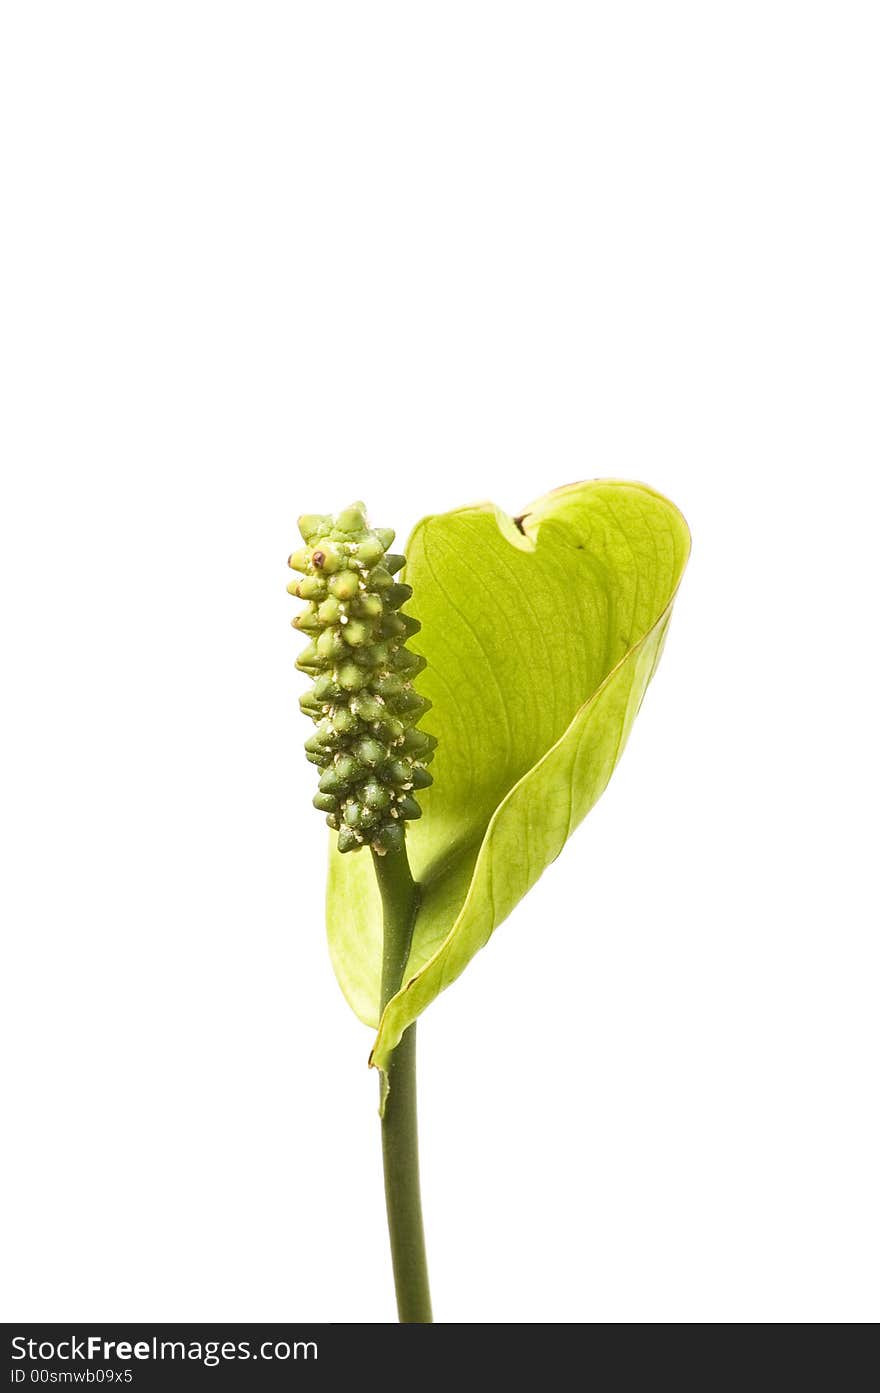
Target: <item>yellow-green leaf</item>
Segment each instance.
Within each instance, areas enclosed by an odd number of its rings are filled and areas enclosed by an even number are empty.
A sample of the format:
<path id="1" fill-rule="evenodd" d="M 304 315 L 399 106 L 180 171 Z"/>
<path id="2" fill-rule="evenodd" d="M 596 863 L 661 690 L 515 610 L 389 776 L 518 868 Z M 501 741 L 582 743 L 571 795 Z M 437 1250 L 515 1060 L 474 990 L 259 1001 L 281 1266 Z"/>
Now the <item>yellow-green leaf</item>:
<path id="1" fill-rule="evenodd" d="M 371 1061 L 382 1069 L 403 1032 L 458 975 L 548 866 L 606 787 L 660 656 L 672 603 L 690 548 L 686 522 L 669 500 L 640 484 L 600 479 L 548 493 L 515 520 L 490 504 L 425 518 L 415 529 L 408 546 L 405 577 L 415 592 L 407 610 L 422 621 L 422 631 L 409 645 L 429 662 L 417 686 L 434 703 L 423 727 L 438 737 L 433 786 L 420 796 L 424 815 L 407 832 L 410 860 L 422 897 L 403 986 L 378 1019 L 381 961 L 381 910 L 370 857 L 331 855 L 328 891 L 328 925 L 331 954 L 340 985 L 353 1008 L 366 1023 L 379 1028 Z"/>

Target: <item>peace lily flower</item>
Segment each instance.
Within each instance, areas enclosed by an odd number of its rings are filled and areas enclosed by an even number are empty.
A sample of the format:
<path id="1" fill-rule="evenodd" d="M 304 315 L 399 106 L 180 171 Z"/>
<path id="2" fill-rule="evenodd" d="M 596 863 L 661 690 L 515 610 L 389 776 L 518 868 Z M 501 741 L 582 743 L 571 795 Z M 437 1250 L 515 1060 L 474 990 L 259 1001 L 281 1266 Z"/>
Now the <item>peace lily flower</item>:
<path id="1" fill-rule="evenodd" d="M 557 855 L 604 790 L 617 763 L 661 653 L 676 591 L 690 551 L 685 519 L 669 501 L 642 484 L 600 479 L 557 489 L 514 518 L 489 503 L 426 518 L 416 526 L 407 549 L 405 581 L 396 579 L 405 557 L 389 553 L 393 532 L 368 526 L 364 506 L 299 519 L 304 546 L 289 559 L 302 578 L 288 588 L 308 603 L 294 624 L 311 638 L 297 665 L 315 679 L 300 705 L 316 724 L 305 751 L 322 772 L 315 804 L 326 816 L 333 835 L 328 888 L 328 934 L 334 970 L 350 1005 L 377 1033 L 370 1062 L 380 1071 L 387 1208 L 400 1320 L 419 1323 L 432 1319 L 419 1196 L 415 1079 L 415 1020 L 451 984 Z"/>

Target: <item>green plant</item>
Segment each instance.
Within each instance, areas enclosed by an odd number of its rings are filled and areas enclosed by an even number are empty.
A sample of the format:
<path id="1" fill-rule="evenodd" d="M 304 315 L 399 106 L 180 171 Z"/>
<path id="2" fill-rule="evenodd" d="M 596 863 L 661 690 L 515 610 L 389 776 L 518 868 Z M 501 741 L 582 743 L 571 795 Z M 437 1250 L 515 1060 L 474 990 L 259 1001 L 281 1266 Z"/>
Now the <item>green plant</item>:
<path id="1" fill-rule="evenodd" d="M 400 1320 L 431 1320 L 419 1199 L 415 1101 L 415 1021 L 437 995 L 453 981 L 549 865 L 607 785 L 661 654 L 673 600 L 690 551 L 687 525 L 672 503 L 641 484 L 600 479 L 555 490 L 514 519 L 490 504 L 426 518 L 415 528 L 406 551 L 405 582 L 393 582 L 404 558 L 388 554 L 394 534 L 369 528 L 360 503 L 339 516 L 300 519 L 305 548 L 290 558 L 304 578 L 290 587 L 309 603 L 296 625 L 315 636 L 298 663 L 317 680 L 301 704 L 317 725 L 306 752 L 323 769 L 317 800 L 335 834 L 328 879 L 328 934 L 334 970 L 351 1007 L 377 1033 L 370 1061 L 380 1072 L 386 1192 Z M 400 612 L 410 600 L 417 619 Z M 417 725 L 427 713 L 428 733 Z"/>

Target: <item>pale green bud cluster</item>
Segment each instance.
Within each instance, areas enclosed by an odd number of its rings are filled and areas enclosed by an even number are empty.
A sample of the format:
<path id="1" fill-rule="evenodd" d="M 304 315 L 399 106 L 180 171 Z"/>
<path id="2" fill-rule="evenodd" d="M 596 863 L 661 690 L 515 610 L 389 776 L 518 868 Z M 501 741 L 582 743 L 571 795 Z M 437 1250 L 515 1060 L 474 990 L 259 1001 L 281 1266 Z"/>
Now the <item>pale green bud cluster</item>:
<path id="1" fill-rule="evenodd" d="M 426 767 L 432 758 L 437 739 L 415 728 L 431 702 L 417 694 L 411 684 L 426 662 L 406 648 L 406 641 L 421 628 L 417 620 L 399 612 L 411 595 L 411 587 L 393 580 L 406 558 L 389 553 L 394 531 L 369 528 L 363 504 L 357 503 L 337 516 L 305 515 L 298 520 L 305 546 L 289 557 L 289 565 L 304 576 L 288 585 L 289 592 L 308 602 L 292 623 L 311 638 L 296 666 L 315 677 L 313 688 L 300 700 L 301 709 L 314 720 L 317 729 L 305 745 L 307 757 L 322 769 L 315 806 L 327 814 L 327 824 L 338 832 L 338 849 L 344 853 L 368 844 L 380 854 L 403 845 L 406 821 L 422 815 L 414 793 L 433 782 Z"/>

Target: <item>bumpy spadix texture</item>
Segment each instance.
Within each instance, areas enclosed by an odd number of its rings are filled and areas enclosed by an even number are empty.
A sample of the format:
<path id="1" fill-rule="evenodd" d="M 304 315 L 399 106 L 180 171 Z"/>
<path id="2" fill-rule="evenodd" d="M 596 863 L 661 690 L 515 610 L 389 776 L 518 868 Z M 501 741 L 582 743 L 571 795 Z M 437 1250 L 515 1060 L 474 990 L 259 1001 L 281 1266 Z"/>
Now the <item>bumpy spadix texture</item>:
<path id="1" fill-rule="evenodd" d="M 418 621 L 399 612 L 412 594 L 410 586 L 393 581 L 406 558 L 389 553 L 394 531 L 369 528 L 363 504 L 357 503 L 337 516 L 305 515 L 298 520 L 305 546 L 289 557 L 289 565 L 304 577 L 288 586 L 289 591 L 308 603 L 292 623 L 312 639 L 297 660 L 297 667 L 315 677 L 313 688 L 299 701 L 302 711 L 313 719 L 317 728 L 305 745 L 307 757 L 322 770 L 314 805 L 326 814 L 327 824 L 338 832 L 338 849 L 344 853 L 369 845 L 380 854 L 403 845 L 406 821 L 421 816 L 415 792 L 433 782 L 427 770 L 437 740 L 415 727 L 432 703 L 415 693 L 412 683 L 426 661 L 407 649 L 406 640 L 420 629 Z"/>

